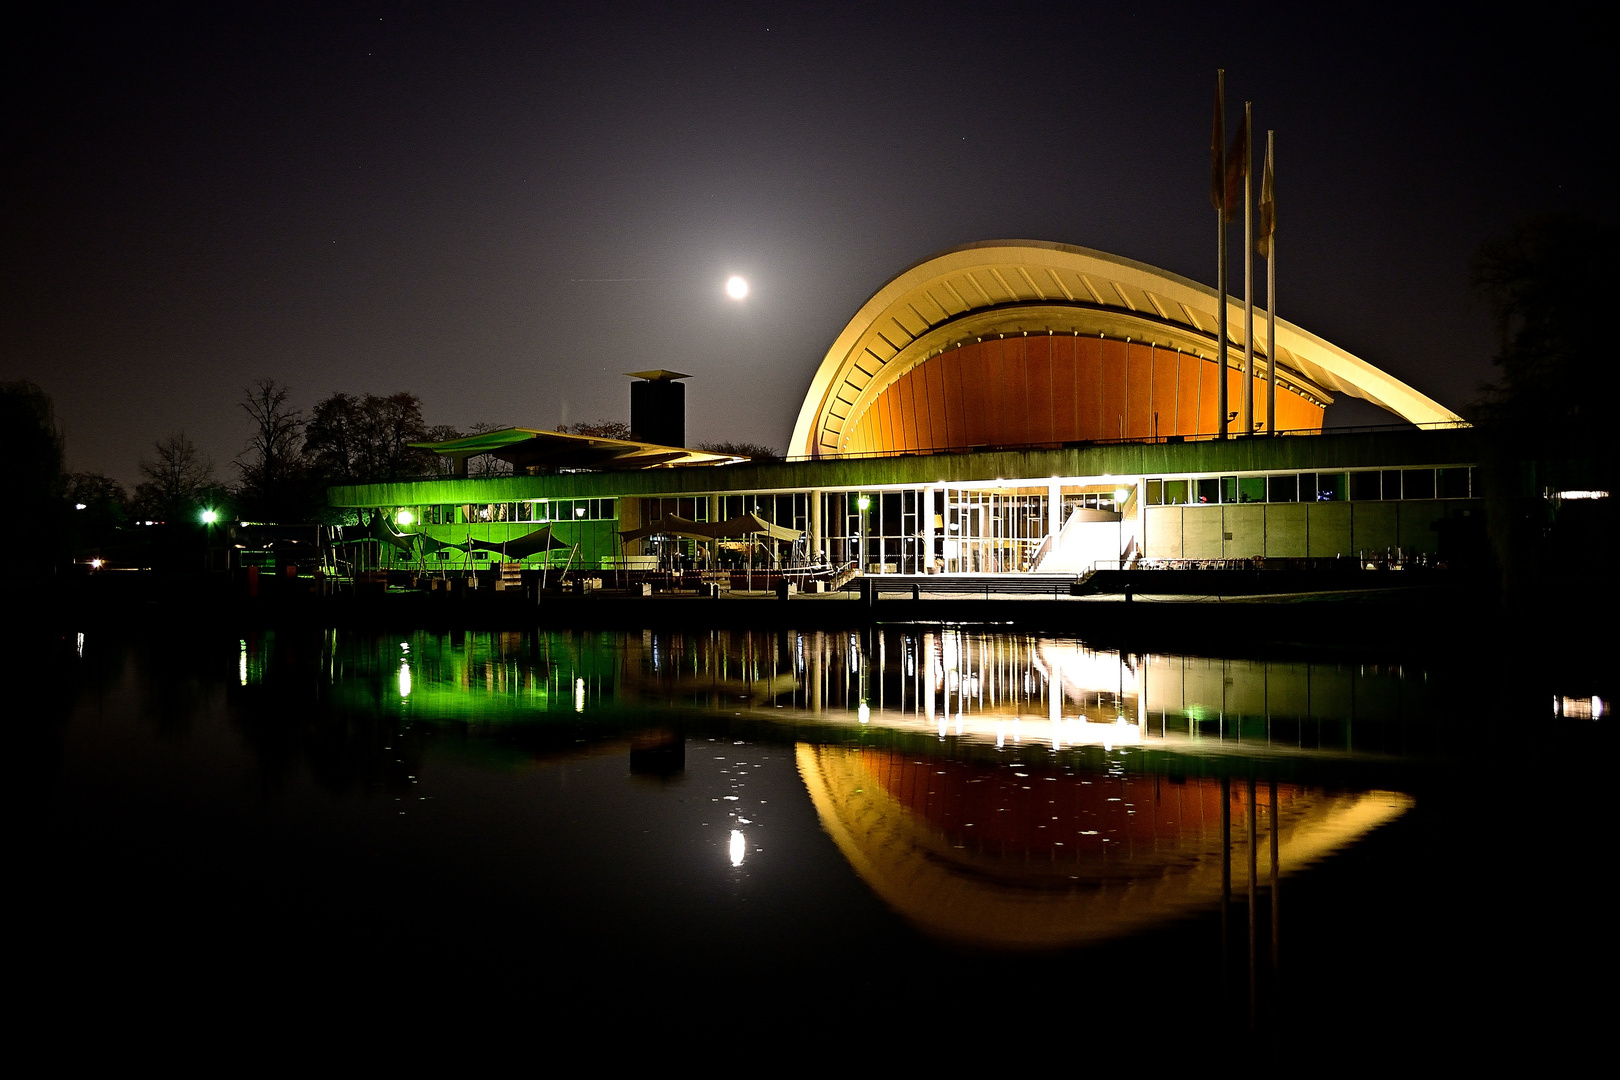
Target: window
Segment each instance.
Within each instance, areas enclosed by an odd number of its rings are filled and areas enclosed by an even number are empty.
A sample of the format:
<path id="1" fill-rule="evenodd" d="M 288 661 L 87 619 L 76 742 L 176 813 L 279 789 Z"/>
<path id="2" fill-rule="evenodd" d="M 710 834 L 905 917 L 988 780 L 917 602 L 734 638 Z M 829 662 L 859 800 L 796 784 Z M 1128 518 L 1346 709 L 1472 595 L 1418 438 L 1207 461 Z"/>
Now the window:
<path id="1" fill-rule="evenodd" d="M 1382 479 L 1382 497 L 1386 500 L 1399 500 L 1401 496 L 1401 470 L 1385 470 L 1381 473 Z"/>
<path id="2" fill-rule="evenodd" d="M 1221 492 L 1221 501 L 1225 503 L 1239 502 L 1237 476 L 1224 476 L 1220 478 Z"/>
<path id="3" fill-rule="evenodd" d="M 1403 480 L 1403 497 L 1407 499 L 1431 499 L 1435 497 L 1435 469 L 1413 469 L 1404 471 Z"/>
<path id="4" fill-rule="evenodd" d="M 1188 492 L 1188 480 L 1166 480 L 1164 484 L 1164 500 L 1166 505 L 1183 505 L 1189 503 Z"/>
<path id="5" fill-rule="evenodd" d="M 1349 489 L 1350 499 L 1356 501 L 1376 500 L 1382 497 L 1381 484 L 1381 473 L 1374 471 L 1362 471 L 1349 473 Z"/>
<path id="6" fill-rule="evenodd" d="M 1196 481 L 1197 489 L 1197 502 L 1204 504 L 1214 504 L 1219 502 L 1219 481 L 1215 478 L 1201 478 Z"/>
<path id="7" fill-rule="evenodd" d="M 1347 498 L 1348 486 L 1347 473 L 1319 473 L 1315 475 L 1314 488 L 1316 501 L 1343 501 Z"/>
<path id="8" fill-rule="evenodd" d="M 1470 497 L 1469 469 L 1465 467 L 1438 469 L 1440 498 L 1459 499 Z"/>
<path id="9" fill-rule="evenodd" d="M 1267 482 L 1265 477 L 1243 477 L 1238 479 L 1238 501 L 1243 503 L 1264 502 L 1266 498 L 1266 490 Z"/>
<path id="10" fill-rule="evenodd" d="M 1267 477 L 1267 501 L 1277 503 L 1294 502 L 1298 500 L 1298 477 L 1294 474 L 1286 474 Z"/>
<path id="11" fill-rule="evenodd" d="M 1163 505 L 1163 490 L 1164 482 L 1160 479 L 1149 479 L 1146 483 L 1146 505 L 1153 506 Z"/>

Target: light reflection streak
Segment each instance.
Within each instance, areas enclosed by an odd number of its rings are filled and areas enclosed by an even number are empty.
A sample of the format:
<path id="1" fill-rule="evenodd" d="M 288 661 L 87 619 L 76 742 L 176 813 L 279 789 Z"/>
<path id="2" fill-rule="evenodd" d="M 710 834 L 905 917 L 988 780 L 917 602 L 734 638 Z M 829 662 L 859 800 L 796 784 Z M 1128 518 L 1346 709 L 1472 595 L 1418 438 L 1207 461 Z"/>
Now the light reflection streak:
<path id="1" fill-rule="evenodd" d="M 746 842 L 742 830 L 731 830 L 729 845 L 729 854 L 732 867 L 741 867 L 746 853 Z"/>

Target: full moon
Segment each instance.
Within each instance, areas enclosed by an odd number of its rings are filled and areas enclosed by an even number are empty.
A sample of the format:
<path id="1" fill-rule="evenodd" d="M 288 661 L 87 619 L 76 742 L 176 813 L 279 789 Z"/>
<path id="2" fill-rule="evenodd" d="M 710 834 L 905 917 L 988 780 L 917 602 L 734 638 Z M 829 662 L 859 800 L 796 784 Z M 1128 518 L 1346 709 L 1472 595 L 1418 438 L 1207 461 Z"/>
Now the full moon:
<path id="1" fill-rule="evenodd" d="M 748 294 L 748 283 L 739 276 L 733 276 L 726 282 L 726 291 L 729 296 L 735 299 L 742 299 Z"/>

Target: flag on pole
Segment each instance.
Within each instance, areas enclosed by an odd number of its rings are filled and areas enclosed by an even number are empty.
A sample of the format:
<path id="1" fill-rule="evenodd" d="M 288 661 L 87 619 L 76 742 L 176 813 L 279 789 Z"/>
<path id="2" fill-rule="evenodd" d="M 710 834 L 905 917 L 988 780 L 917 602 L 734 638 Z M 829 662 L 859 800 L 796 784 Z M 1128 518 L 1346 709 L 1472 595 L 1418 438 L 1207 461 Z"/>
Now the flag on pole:
<path id="1" fill-rule="evenodd" d="M 1249 124 L 1246 114 L 1228 150 L 1225 165 L 1225 186 L 1224 198 L 1225 220 L 1234 221 L 1244 203 L 1244 182 L 1249 174 Z"/>
<path id="2" fill-rule="evenodd" d="M 1258 254 L 1269 260 L 1272 254 L 1273 238 L 1275 227 L 1275 207 L 1274 203 L 1272 141 L 1268 138 L 1264 163 L 1259 208 L 1259 230 L 1256 239 L 1256 249 Z"/>
<path id="3" fill-rule="evenodd" d="M 1215 209 L 1224 213 L 1226 206 L 1225 164 L 1222 154 L 1225 144 L 1224 119 L 1224 69 L 1218 70 L 1211 144 L 1211 201 Z"/>

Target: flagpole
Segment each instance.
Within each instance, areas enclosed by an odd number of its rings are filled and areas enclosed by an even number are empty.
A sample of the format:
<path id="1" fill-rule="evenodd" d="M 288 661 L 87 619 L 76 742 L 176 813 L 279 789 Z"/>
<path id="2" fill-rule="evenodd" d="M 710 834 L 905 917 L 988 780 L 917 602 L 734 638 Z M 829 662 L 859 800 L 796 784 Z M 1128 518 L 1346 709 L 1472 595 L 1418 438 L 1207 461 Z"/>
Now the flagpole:
<path id="1" fill-rule="evenodd" d="M 1252 102 L 1245 102 L 1243 124 L 1243 176 L 1245 251 L 1245 321 L 1244 332 L 1245 336 L 1240 428 L 1241 435 L 1250 436 L 1254 433 L 1253 375 L 1254 371 L 1253 249 L 1254 245 L 1252 212 L 1251 173 L 1252 156 L 1251 135 Z"/>
<path id="2" fill-rule="evenodd" d="M 1267 343 L 1268 369 L 1266 411 L 1266 430 L 1268 435 L 1276 434 L 1276 371 L 1278 356 L 1275 334 L 1275 226 L 1273 156 L 1274 130 L 1268 130 L 1265 164 L 1266 193 L 1273 205 L 1271 216 L 1267 229 Z"/>
<path id="3" fill-rule="evenodd" d="M 1213 140 L 1215 191 L 1221 192 L 1217 198 L 1218 244 L 1217 299 L 1218 410 L 1218 439 L 1228 439 L 1228 418 L 1229 406 L 1228 373 L 1227 248 L 1227 208 L 1225 204 L 1225 175 L 1226 171 L 1224 121 L 1224 69 L 1218 69 L 1215 126 Z"/>

